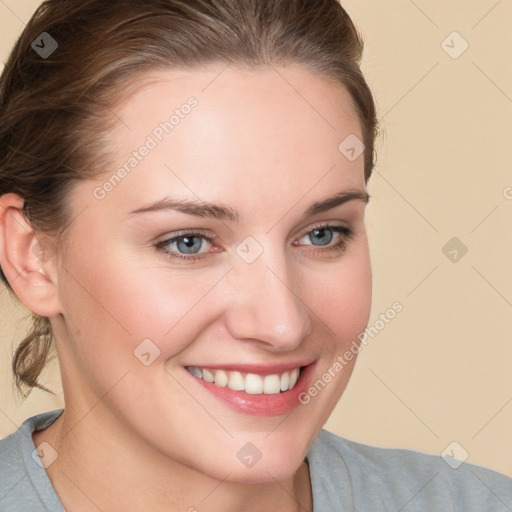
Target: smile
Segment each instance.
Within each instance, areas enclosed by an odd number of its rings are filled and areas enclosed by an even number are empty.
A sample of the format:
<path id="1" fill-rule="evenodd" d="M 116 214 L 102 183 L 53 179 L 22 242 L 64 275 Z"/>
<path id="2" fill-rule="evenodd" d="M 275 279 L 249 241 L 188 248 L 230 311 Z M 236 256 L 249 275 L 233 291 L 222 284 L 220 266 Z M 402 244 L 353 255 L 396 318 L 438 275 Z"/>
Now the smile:
<path id="1" fill-rule="evenodd" d="M 282 373 L 262 376 L 254 373 L 245 373 L 237 371 L 227 371 L 220 369 L 211 369 L 201 368 L 194 366 L 190 366 L 185 368 L 193 375 L 198 378 L 222 388 L 228 388 L 235 391 L 242 391 L 248 394 L 255 395 L 265 394 L 270 395 L 282 393 L 293 389 L 296 384 L 301 372 L 301 368 L 296 368 L 290 371 L 286 371 Z"/>

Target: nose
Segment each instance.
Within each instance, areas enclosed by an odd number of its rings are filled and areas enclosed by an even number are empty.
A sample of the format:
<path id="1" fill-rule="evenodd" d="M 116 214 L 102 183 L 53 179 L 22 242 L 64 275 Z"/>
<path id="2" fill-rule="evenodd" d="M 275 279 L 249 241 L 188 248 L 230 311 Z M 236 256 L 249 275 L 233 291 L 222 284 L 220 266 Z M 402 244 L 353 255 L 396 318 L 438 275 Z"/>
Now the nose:
<path id="1" fill-rule="evenodd" d="M 226 322 L 228 330 L 233 337 L 240 340 L 249 340 L 266 345 L 276 352 L 283 351 L 290 351 L 298 347 L 311 331 L 311 312 L 299 294 L 300 288 L 300 280 L 287 262 L 284 254 L 271 255 L 268 251 L 264 251 L 257 260 L 250 264 L 240 260 L 230 273 L 232 300 L 226 312 Z"/>

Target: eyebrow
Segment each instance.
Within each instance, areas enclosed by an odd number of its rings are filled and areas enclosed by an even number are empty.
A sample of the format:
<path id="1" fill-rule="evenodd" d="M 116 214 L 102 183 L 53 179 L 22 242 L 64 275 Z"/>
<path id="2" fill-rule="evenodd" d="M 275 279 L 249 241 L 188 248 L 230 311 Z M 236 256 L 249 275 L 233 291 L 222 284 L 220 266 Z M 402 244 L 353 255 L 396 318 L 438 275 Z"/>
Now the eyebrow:
<path id="1" fill-rule="evenodd" d="M 239 213 L 231 208 L 226 206 L 213 204 L 208 202 L 188 199 L 174 199 L 166 197 L 159 201 L 139 208 L 130 212 L 127 216 L 128 217 L 143 213 L 170 210 L 178 211 L 182 213 L 199 217 L 203 217 L 238 222 L 240 218 Z M 328 211 L 347 202 L 355 200 L 368 204 L 370 197 L 368 193 L 358 190 L 347 190 L 322 200 L 313 203 L 304 213 L 304 217 L 311 216 Z"/>

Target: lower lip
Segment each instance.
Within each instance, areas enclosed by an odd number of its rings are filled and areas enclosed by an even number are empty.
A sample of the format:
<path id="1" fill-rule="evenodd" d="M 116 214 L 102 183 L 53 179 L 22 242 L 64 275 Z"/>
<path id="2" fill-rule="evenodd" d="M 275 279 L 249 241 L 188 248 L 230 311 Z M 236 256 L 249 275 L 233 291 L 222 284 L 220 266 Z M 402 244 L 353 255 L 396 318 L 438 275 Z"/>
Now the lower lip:
<path id="1" fill-rule="evenodd" d="M 232 390 L 227 387 L 220 387 L 214 384 L 198 378 L 193 375 L 185 369 L 186 373 L 199 384 L 214 396 L 227 404 L 237 412 L 257 416 L 276 416 L 288 414 L 300 405 L 299 395 L 307 390 L 314 371 L 315 363 L 302 368 L 301 373 L 295 385 L 291 390 L 274 394 L 262 394 L 254 395 L 239 391 Z"/>

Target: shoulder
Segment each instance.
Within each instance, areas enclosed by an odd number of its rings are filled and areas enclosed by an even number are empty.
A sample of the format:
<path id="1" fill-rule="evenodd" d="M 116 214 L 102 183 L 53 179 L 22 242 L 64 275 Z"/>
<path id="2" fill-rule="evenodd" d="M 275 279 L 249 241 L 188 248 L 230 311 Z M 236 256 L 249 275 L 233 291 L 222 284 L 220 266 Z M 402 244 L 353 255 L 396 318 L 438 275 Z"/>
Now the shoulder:
<path id="1" fill-rule="evenodd" d="M 439 510 L 482 511 L 512 511 L 512 479 L 495 471 L 467 463 L 449 465 L 441 456 L 429 455 L 410 450 L 373 447 L 345 439 L 322 429 L 311 446 L 307 456 L 310 467 L 313 492 L 317 491 L 317 501 L 327 507 L 342 503 L 350 504 L 354 510 L 381 510 L 424 511 Z"/>
<path id="2" fill-rule="evenodd" d="M 18 430 L 6 438 L 0 441 L 0 511 L 5 512 L 13 512 L 31 510 L 43 510 L 45 506 L 51 510 L 63 510 L 54 491 L 50 481 L 37 454 L 32 438 L 32 433 L 36 430 L 42 430 L 54 422 L 63 411 L 59 410 L 40 414 L 27 419 Z"/>

